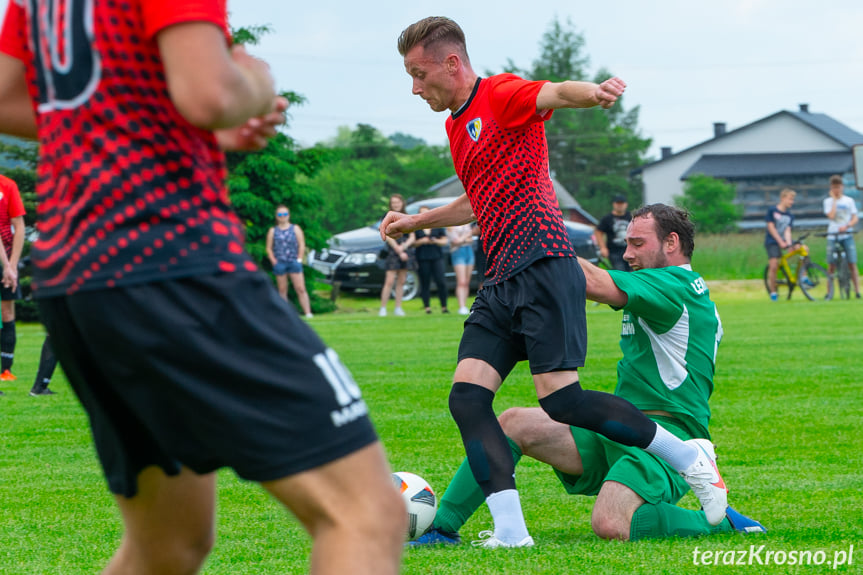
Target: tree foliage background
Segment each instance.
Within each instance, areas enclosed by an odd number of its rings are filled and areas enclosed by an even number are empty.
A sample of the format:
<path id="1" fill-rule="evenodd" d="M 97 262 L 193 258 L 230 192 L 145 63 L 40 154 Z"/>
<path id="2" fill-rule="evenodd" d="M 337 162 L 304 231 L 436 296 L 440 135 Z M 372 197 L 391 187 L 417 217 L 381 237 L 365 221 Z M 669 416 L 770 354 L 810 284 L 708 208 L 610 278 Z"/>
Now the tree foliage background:
<path id="1" fill-rule="evenodd" d="M 736 192 L 735 185 L 722 180 L 701 174 L 697 174 L 686 180 L 683 196 L 675 196 L 675 205 L 689 211 L 698 233 L 725 233 L 736 231 L 736 224 L 742 218 L 743 206 L 734 203 Z"/>

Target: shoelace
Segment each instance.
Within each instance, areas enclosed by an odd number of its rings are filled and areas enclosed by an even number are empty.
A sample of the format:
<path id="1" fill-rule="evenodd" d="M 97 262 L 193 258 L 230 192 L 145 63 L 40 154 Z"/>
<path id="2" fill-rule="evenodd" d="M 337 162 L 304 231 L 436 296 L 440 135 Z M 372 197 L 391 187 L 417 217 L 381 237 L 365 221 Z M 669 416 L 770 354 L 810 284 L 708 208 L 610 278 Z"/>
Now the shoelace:
<path id="1" fill-rule="evenodd" d="M 478 533 L 478 540 L 473 541 L 472 545 L 477 547 L 485 545 L 490 539 L 494 538 L 494 532 L 491 530 L 485 530 Z"/>

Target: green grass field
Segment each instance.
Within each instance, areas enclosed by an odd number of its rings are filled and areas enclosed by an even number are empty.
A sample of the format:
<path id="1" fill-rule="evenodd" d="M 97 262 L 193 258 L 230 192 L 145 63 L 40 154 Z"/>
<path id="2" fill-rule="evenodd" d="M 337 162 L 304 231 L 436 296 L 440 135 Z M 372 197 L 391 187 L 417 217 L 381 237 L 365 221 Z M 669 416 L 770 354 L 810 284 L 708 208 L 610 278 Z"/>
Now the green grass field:
<path id="1" fill-rule="evenodd" d="M 807 302 L 797 294 L 790 302 L 770 303 L 758 282 L 712 282 L 711 287 L 723 320 L 726 335 L 720 348 L 711 427 L 733 507 L 762 521 L 771 531 L 765 536 L 731 534 L 695 540 L 679 539 L 630 543 L 597 540 L 590 529 L 591 498 L 566 496 L 547 467 L 524 458 L 517 476 L 527 523 L 538 545 L 530 549 L 486 551 L 470 547 L 411 550 L 404 555 L 403 573 L 428 574 L 547 573 L 691 573 L 695 572 L 802 573 L 835 572 L 830 562 L 854 546 L 853 564 L 836 568 L 835 573 L 863 572 L 863 443 L 860 438 L 863 421 L 863 304 L 857 301 Z M 118 543 L 122 526 L 95 459 L 85 417 L 59 371 L 52 385 L 58 396 L 28 397 L 43 337 L 40 325 L 20 325 L 15 369 L 20 381 L 2 385 L 0 455 L 0 574 L 91 574 L 100 571 Z M 460 317 L 422 314 L 419 301 L 407 302 L 408 318 L 377 318 L 375 299 L 342 299 L 342 312 L 314 318 L 313 326 L 340 355 L 360 384 L 394 469 L 420 473 L 441 494 L 464 453 L 446 405 L 461 327 Z M 310 541 L 294 519 L 254 485 L 241 482 L 228 470 L 219 476 L 218 541 L 203 573 L 223 575 L 305 573 Z M 620 314 L 606 307 L 588 305 L 589 359 L 581 374 L 584 387 L 611 391 L 614 384 Z M 824 565 L 767 565 L 695 567 L 693 553 L 742 552 L 754 544 L 774 553 L 806 552 Z M 526 366 L 518 367 L 499 394 L 495 406 L 498 413 L 509 406 L 537 404 Z M 468 542 L 491 523 L 483 507 L 461 532 Z M 690 494 L 681 504 L 697 506 Z"/>

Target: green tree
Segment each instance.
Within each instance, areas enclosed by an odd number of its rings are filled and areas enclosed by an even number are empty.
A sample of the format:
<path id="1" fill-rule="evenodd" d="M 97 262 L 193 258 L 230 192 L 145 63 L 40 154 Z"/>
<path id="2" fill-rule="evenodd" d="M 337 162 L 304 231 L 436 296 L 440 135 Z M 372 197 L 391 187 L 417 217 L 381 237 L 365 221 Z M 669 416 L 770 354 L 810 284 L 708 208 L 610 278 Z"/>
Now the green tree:
<path id="1" fill-rule="evenodd" d="M 634 206 L 641 203 L 643 194 L 641 182 L 630 177 L 630 173 L 644 163 L 643 159 L 651 143 L 650 139 L 641 137 L 638 128 L 639 107 L 626 111 L 624 96 L 610 110 L 595 108 L 583 110 L 562 109 L 556 111 L 546 125 L 550 170 L 587 211 L 599 216 L 608 210 L 613 196 L 621 193 L 627 195 Z M 584 54 L 585 40 L 569 19 L 563 24 L 556 17 L 543 35 L 540 45 L 540 57 L 534 61 L 530 70 L 520 70 L 510 61 L 506 70 L 530 79 L 558 81 L 571 80 L 601 82 L 613 76 L 611 72 L 601 68 L 591 79 L 588 72 L 589 58 Z"/>
<path id="2" fill-rule="evenodd" d="M 734 203 L 736 195 L 736 189 L 733 184 L 702 174 L 698 174 L 689 178 L 685 183 L 683 195 L 674 197 L 675 205 L 689 211 L 698 232 L 703 233 L 727 233 L 736 229 L 736 224 L 742 217 L 743 207 Z"/>
<path id="3" fill-rule="evenodd" d="M 372 126 L 360 124 L 353 130 L 341 126 L 336 138 L 314 149 L 328 150 L 326 164 L 310 182 L 321 194 L 323 205 L 318 215 L 324 228 L 333 233 L 337 233 L 374 223 L 384 214 L 389 195 L 399 193 L 409 201 L 427 198 L 429 187 L 451 175 L 454 171 L 448 150 L 441 146 L 427 146 L 421 140 L 402 138 L 386 138 Z"/>

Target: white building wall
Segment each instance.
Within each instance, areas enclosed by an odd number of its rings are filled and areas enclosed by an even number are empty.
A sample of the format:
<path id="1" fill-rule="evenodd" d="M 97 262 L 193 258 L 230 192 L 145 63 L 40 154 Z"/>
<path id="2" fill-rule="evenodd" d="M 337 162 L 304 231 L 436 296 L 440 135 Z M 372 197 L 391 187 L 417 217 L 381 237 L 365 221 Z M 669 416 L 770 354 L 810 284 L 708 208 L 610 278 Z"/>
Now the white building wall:
<path id="1" fill-rule="evenodd" d="M 684 182 L 680 178 L 701 156 L 708 154 L 726 154 L 843 151 L 846 147 L 790 115 L 780 115 L 771 119 L 725 135 L 718 139 L 710 140 L 656 164 L 645 167 L 642 173 L 644 188 L 645 203 L 673 203 L 673 197 L 682 195 Z"/>

